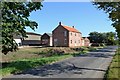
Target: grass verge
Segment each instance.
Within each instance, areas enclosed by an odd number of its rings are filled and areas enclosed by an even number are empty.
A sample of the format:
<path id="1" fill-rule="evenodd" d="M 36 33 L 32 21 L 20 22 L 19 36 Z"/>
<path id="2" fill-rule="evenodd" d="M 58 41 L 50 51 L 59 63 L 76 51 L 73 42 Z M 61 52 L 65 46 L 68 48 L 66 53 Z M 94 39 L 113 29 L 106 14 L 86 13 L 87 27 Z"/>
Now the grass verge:
<path id="1" fill-rule="evenodd" d="M 42 58 L 38 58 L 28 59 L 19 60 L 12 62 L 4 63 L 3 62 L 4 66 L 3 65 L 1 70 L 0 68 L 0 74 L 2 74 L 2 76 L 13 74 L 18 73 L 24 70 L 28 69 L 33 68 L 47 64 L 49 64 L 60 60 L 64 59 L 68 57 L 72 57 L 72 55 L 64 55 L 60 56 L 55 56 Z"/>
<path id="2" fill-rule="evenodd" d="M 111 63 L 110 66 L 109 65 L 107 72 L 106 70 L 105 79 L 108 80 L 114 80 L 112 79 L 116 80 L 120 80 L 120 74 L 119 76 L 120 70 L 120 47 L 116 52 L 116 54 L 115 54 Z"/>

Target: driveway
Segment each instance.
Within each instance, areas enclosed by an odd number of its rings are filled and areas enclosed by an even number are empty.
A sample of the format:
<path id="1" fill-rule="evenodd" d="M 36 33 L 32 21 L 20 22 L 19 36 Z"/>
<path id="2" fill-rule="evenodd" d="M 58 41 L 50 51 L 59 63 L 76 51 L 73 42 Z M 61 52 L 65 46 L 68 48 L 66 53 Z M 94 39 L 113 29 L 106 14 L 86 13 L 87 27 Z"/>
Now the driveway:
<path id="1" fill-rule="evenodd" d="M 93 52 L 90 52 L 87 54 L 82 55 L 74 57 L 58 62 L 48 65 L 47 65 L 33 69 L 25 71 L 21 73 L 15 75 L 9 76 L 7 77 L 10 78 L 103 78 L 106 70 L 107 70 L 108 67 L 113 57 L 113 55 L 114 55 L 117 48 L 116 46 L 108 46 L 108 47 L 101 49 L 98 50 Z"/>

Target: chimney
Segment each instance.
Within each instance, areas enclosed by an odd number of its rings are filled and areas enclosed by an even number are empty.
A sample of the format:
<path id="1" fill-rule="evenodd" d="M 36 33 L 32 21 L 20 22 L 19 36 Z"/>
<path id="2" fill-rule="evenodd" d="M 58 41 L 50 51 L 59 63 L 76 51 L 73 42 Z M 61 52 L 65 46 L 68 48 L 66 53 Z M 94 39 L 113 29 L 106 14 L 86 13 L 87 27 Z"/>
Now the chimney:
<path id="1" fill-rule="evenodd" d="M 72 26 L 73 28 L 75 27 L 73 26 Z"/>
<path id="2" fill-rule="evenodd" d="M 59 25 L 61 25 L 61 22 L 59 22 Z"/>

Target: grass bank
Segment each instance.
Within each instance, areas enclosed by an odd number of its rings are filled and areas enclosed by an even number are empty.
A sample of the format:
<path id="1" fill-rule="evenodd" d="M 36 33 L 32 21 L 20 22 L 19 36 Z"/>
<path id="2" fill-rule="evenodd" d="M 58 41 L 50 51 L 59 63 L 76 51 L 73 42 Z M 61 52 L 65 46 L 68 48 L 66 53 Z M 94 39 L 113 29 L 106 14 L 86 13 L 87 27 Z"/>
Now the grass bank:
<path id="1" fill-rule="evenodd" d="M 120 80 L 120 74 L 119 76 L 120 72 L 120 47 L 116 52 L 116 54 L 115 54 L 111 63 L 107 71 L 106 70 L 105 79 L 108 80 L 114 80 L 112 79 L 117 80 L 119 79 Z"/>
<path id="2" fill-rule="evenodd" d="M 0 70 L 0 74 L 2 74 L 2 76 L 13 74 L 18 73 L 24 70 L 28 69 L 33 68 L 47 64 L 48 64 L 64 59 L 70 57 L 72 57 L 72 55 L 64 55 L 60 56 L 56 56 L 41 58 L 37 58 L 27 59 L 19 60 L 11 62 L 10 62 L 1 63 L 5 65 L 1 67 L 3 68 L 1 69 Z"/>

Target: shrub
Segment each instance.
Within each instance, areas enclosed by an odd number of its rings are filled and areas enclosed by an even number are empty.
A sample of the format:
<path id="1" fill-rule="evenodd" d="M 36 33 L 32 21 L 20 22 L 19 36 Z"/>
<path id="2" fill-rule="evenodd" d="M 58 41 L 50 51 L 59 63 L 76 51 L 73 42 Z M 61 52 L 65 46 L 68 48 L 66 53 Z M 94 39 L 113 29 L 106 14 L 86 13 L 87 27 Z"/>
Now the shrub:
<path id="1" fill-rule="evenodd" d="M 100 43 L 92 43 L 91 47 L 92 46 L 95 47 L 99 47 L 100 45 Z"/>
<path id="2" fill-rule="evenodd" d="M 63 55 L 65 52 L 63 50 L 55 49 L 50 49 L 46 52 L 45 56 L 47 57 L 57 55 Z"/>
<path id="3" fill-rule="evenodd" d="M 73 50 L 78 51 L 84 51 L 84 48 L 72 48 Z"/>
<path id="4" fill-rule="evenodd" d="M 100 43 L 100 46 L 105 46 L 105 44 L 104 43 Z"/>
<path id="5" fill-rule="evenodd" d="M 89 51 L 94 51 L 98 49 L 91 47 L 90 48 L 89 46 Z"/>

